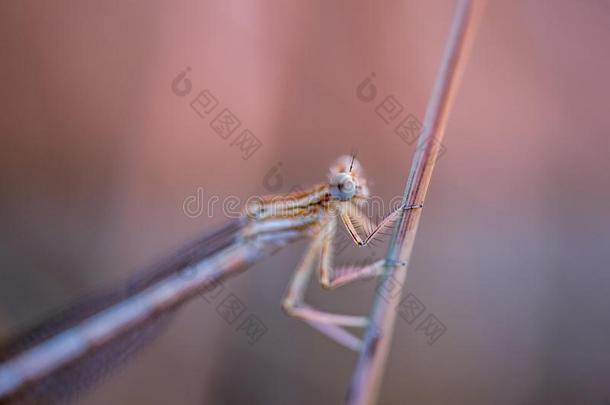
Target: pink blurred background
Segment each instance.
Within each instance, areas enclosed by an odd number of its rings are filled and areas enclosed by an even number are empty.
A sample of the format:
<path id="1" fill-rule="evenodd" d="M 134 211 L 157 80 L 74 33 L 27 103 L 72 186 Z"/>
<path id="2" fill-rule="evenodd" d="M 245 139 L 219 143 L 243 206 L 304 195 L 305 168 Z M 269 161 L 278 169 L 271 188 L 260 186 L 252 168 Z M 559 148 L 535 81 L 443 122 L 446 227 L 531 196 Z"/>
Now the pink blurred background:
<path id="1" fill-rule="evenodd" d="M 329 163 L 356 148 L 375 194 L 388 199 L 402 193 L 414 148 L 401 140 L 375 113 L 375 106 L 391 94 L 413 115 L 422 119 L 453 12 L 453 1 L 321 2 L 222 1 L 44 2 L 27 1 L 0 3 L 2 101 L 0 166 L 0 336 L 5 337 L 28 326 L 85 293 L 123 279 L 200 232 L 226 220 L 221 215 L 189 217 L 182 210 L 184 199 L 201 189 L 208 195 L 245 197 L 268 193 L 262 179 L 280 161 L 281 191 L 324 181 Z M 380 404 L 607 404 L 610 400 L 610 299 L 609 132 L 610 3 L 601 1 L 544 1 L 489 2 L 450 121 L 422 220 L 405 292 L 413 292 L 448 329 L 432 346 L 415 326 L 398 321 Z M 341 403 L 356 357 L 284 314 L 278 302 L 306 244 L 299 242 L 226 284 L 269 329 L 254 346 L 216 313 L 214 305 L 198 298 L 184 307 L 167 333 L 129 365 L 78 401 L 83 404 L 282 404 Z M 248 160 L 209 127 L 219 109 L 228 107 L 264 145 Z M 328 293 L 313 285 L 308 300 L 326 308 L 367 313 L 375 289 L 371 281 Z M 206 87 L 220 100 L 212 116 L 201 119 L 188 103 Z M 356 97 L 356 86 L 374 71 L 378 96 L 366 104 Z M 193 91 L 181 98 L 172 91 L 172 80 L 188 66 Z M 350 261 L 356 249 L 347 248 L 337 262 Z"/>

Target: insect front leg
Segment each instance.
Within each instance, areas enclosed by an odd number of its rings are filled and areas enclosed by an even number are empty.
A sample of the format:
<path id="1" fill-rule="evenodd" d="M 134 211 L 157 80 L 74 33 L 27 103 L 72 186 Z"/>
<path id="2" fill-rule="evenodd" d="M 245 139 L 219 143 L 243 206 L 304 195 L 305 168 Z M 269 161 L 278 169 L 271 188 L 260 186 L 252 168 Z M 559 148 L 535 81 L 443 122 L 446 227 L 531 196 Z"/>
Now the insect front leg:
<path id="1" fill-rule="evenodd" d="M 332 243 L 336 228 L 337 219 L 333 217 L 325 224 L 320 232 L 315 237 L 294 274 L 283 299 L 283 308 L 291 316 L 301 319 L 328 337 L 344 346 L 358 351 L 362 344 L 361 340 L 342 327 L 366 327 L 369 322 L 366 317 L 331 313 L 318 310 L 304 303 L 304 296 L 316 263 L 319 263 L 319 275 L 322 285 L 332 289 L 358 279 L 373 277 L 382 274 L 387 266 L 385 261 L 379 261 L 371 265 L 357 268 L 353 267 L 333 269 L 331 265 L 332 260 Z"/>
<path id="2" fill-rule="evenodd" d="M 328 235 L 320 241 L 319 281 L 322 286 L 326 288 L 335 288 L 357 279 L 363 279 L 377 276 L 383 273 L 384 267 L 384 261 L 382 260 L 372 264 L 360 267 L 350 266 L 332 268 L 332 244 L 336 230 L 336 218 L 328 226 Z"/>
<path id="3" fill-rule="evenodd" d="M 365 246 L 386 226 L 392 221 L 397 218 L 402 211 L 412 209 L 422 208 L 423 204 L 407 205 L 403 204 L 398 208 L 391 212 L 376 225 L 373 225 L 369 218 L 365 215 L 362 212 L 358 206 L 352 202 L 341 208 L 340 215 L 342 221 L 354 242 L 360 246 Z M 363 238 L 359 235 L 354 225 L 354 221 L 363 222 L 368 231 L 368 235 Z"/>
<path id="4" fill-rule="evenodd" d="M 382 275 L 386 270 L 391 271 L 391 268 L 400 265 L 404 266 L 404 263 L 387 263 L 386 260 L 380 260 L 364 266 L 345 266 L 333 268 L 331 263 L 332 259 L 332 239 L 327 238 L 322 241 L 320 265 L 320 283 L 326 288 L 333 289 L 358 280 L 373 278 Z M 349 203 L 341 209 L 340 214 L 342 221 L 345 225 L 353 239 L 358 245 L 363 246 L 367 244 L 387 223 L 394 219 L 401 209 L 419 208 L 422 206 L 401 207 L 391 213 L 375 227 L 354 203 Z M 356 230 L 353 222 L 362 223 L 366 229 L 372 229 L 368 236 L 363 240 Z M 333 227 L 332 231 L 334 234 L 335 230 Z"/>

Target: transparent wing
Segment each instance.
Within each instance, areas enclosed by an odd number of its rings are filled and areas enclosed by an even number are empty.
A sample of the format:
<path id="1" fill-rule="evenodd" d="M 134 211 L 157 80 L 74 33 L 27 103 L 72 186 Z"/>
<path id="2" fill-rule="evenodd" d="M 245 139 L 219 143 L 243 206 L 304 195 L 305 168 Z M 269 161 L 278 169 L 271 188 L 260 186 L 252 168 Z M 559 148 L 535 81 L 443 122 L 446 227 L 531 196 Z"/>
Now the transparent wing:
<path id="1" fill-rule="evenodd" d="M 183 269 L 233 244 L 243 225 L 242 221 L 237 220 L 228 223 L 213 233 L 201 236 L 166 259 L 140 272 L 125 282 L 105 291 L 88 296 L 49 317 L 37 325 L 21 333 L 0 346 L 0 364 L 95 315 L 99 312 L 114 306 Z M 47 403 L 65 403 L 127 361 L 142 348 L 155 339 L 168 324 L 176 307 L 164 313 L 157 314 L 134 328 L 114 337 L 101 346 L 87 352 L 80 358 L 37 381 L 33 382 L 9 399 L 0 398 L 0 403 L 30 404 Z"/>

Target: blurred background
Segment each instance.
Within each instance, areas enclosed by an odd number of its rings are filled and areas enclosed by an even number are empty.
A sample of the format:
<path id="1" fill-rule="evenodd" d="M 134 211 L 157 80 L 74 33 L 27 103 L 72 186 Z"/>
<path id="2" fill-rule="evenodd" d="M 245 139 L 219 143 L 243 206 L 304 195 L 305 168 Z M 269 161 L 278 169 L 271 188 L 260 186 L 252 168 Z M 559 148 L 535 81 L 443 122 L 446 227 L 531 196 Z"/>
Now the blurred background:
<path id="1" fill-rule="evenodd" d="M 452 16 L 453 1 L 312 2 L 222 1 L 0 2 L 1 65 L 0 232 L 0 337 L 4 338 L 31 325 L 84 294 L 122 280 L 202 232 L 228 220 L 219 209 L 210 216 L 205 209 L 210 199 L 242 198 L 324 182 L 328 166 L 338 156 L 357 149 L 373 193 L 387 200 L 402 193 L 415 147 L 393 131 L 408 114 L 422 121 Z M 447 329 L 432 345 L 417 324 L 398 319 L 380 404 L 610 404 L 610 290 L 609 139 L 610 3 L 602 1 L 546 1 L 489 2 L 447 127 L 444 152 L 435 169 L 403 295 L 413 293 Z M 342 402 L 356 357 L 280 311 L 280 297 L 307 244 L 299 242 L 226 283 L 224 293 L 234 293 L 269 330 L 254 344 L 216 313 L 217 303 L 198 298 L 184 307 L 166 333 L 130 364 L 78 400 L 83 404 L 333 404 Z M 307 300 L 325 308 L 366 314 L 373 298 L 375 282 L 365 282 L 329 293 L 312 284 Z M 226 107 L 241 123 L 225 140 L 210 125 Z M 190 104 L 202 92 L 218 104 L 208 115 L 196 113 Z M 336 260 L 344 264 L 358 255 L 384 255 L 384 245 L 367 251 L 345 248 Z M 260 142 L 259 149 L 244 151 L 237 137 L 247 128 Z M 402 106 L 399 116 L 387 116 L 378 108 L 389 95 Z M 376 97 L 359 97 L 357 87 L 370 76 Z"/>

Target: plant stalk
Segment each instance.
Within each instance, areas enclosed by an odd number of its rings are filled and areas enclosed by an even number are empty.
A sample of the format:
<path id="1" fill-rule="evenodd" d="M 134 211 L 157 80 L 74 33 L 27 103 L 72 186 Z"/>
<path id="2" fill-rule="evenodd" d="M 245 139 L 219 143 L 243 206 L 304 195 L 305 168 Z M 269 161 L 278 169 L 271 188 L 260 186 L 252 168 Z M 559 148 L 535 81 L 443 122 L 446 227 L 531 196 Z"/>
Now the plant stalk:
<path id="1" fill-rule="evenodd" d="M 446 128 L 450 110 L 454 102 L 462 73 L 483 7 L 483 0 L 458 0 L 451 28 L 433 90 L 426 110 L 422 133 L 418 140 L 417 146 L 404 193 L 404 202 L 410 206 L 424 203 L 432 174 Z M 346 405 L 366 405 L 375 403 L 379 392 L 392 338 L 396 316 L 396 310 L 400 302 L 402 286 L 406 279 L 407 269 L 411 256 L 422 209 L 412 209 L 403 211 L 396 223 L 386 257 L 388 263 L 406 263 L 406 266 L 395 266 L 387 271 L 381 282 L 379 291 L 391 291 L 397 285 L 401 287 L 397 294 L 377 294 L 369 319 L 370 323 L 366 331 L 356 367 L 353 373 L 346 399 Z"/>

